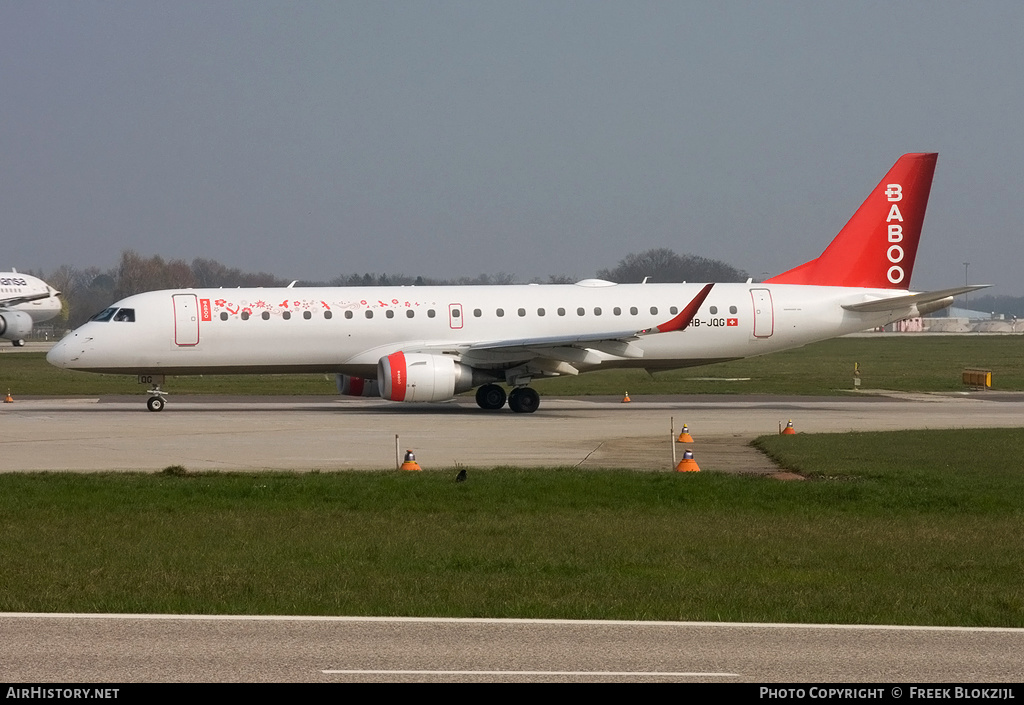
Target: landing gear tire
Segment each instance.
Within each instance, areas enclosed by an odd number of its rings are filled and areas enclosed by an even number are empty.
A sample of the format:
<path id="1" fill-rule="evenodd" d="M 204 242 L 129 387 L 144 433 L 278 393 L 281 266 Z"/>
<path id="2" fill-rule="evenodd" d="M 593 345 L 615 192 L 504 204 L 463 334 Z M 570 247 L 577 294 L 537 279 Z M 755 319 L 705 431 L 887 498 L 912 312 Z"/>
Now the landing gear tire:
<path id="1" fill-rule="evenodd" d="M 13 345 L 16 347 L 24 347 L 25 345 L 25 340 L 21 339 L 19 339 L 13 341 Z"/>
<path id="2" fill-rule="evenodd" d="M 148 399 L 147 404 L 147 408 L 152 412 L 157 412 L 162 411 L 165 405 L 165 401 L 162 397 L 158 396 L 153 396 Z"/>
<path id="3" fill-rule="evenodd" d="M 501 408 L 505 405 L 507 397 L 503 388 L 495 384 L 487 384 L 480 387 L 476 393 L 476 402 L 480 408 L 487 410 L 496 410 Z"/>
<path id="4" fill-rule="evenodd" d="M 517 413 L 534 413 L 539 407 L 540 401 L 539 394 L 531 388 L 527 387 L 521 387 L 513 390 L 508 397 L 508 403 L 510 408 Z"/>

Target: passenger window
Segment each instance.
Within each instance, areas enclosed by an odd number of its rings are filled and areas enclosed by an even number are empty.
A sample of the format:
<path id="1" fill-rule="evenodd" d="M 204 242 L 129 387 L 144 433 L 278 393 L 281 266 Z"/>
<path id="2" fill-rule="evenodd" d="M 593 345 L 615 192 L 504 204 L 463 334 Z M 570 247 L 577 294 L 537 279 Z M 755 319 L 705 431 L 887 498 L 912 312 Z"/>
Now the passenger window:
<path id="1" fill-rule="evenodd" d="M 461 310 L 458 308 L 455 308 L 451 309 L 451 314 L 453 318 L 459 318 L 461 315 Z"/>
<path id="2" fill-rule="evenodd" d="M 584 316 L 585 314 L 585 309 L 581 307 L 577 309 L 577 312 L 578 316 Z"/>
<path id="3" fill-rule="evenodd" d="M 498 308 L 497 310 L 496 308 L 496 316 L 499 317 L 503 317 L 504 315 L 504 311 L 502 308 Z"/>
<path id="4" fill-rule="evenodd" d="M 285 311 L 281 313 L 284 320 L 290 320 L 291 314 L 289 311 Z"/>
<path id="5" fill-rule="evenodd" d="M 638 308 L 636 307 L 631 307 L 630 310 L 630 314 L 636 316 L 634 315 L 638 315 Z"/>
<path id="6" fill-rule="evenodd" d="M 415 314 L 414 310 L 410 309 L 409 308 L 406 312 L 407 319 L 408 318 L 413 318 Z"/>
<path id="7" fill-rule="evenodd" d="M 621 315 L 621 308 L 619 307 L 614 307 L 613 312 L 614 315 L 617 316 Z"/>
<path id="8" fill-rule="evenodd" d="M 346 310 L 345 313 L 345 318 L 348 319 L 352 319 L 353 317 L 353 312 L 350 310 Z"/>
<path id="9" fill-rule="evenodd" d="M 545 312 L 546 313 L 544 308 L 538 308 L 537 313 L 538 316 L 541 317 L 545 316 Z"/>
<path id="10" fill-rule="evenodd" d="M 594 315 L 599 317 L 602 313 L 602 309 L 599 307 L 595 307 L 594 310 Z"/>
<path id="11" fill-rule="evenodd" d="M 311 312 L 307 311 L 303 311 L 303 317 L 306 321 L 311 319 Z"/>
<path id="12" fill-rule="evenodd" d="M 517 311 L 518 316 L 521 317 L 525 317 L 527 311 L 523 308 L 519 308 Z"/>
<path id="13" fill-rule="evenodd" d="M 714 315 L 718 313 L 718 309 L 717 306 L 711 306 L 709 309 L 710 315 Z"/>
<path id="14" fill-rule="evenodd" d="M 249 312 L 243 311 L 241 314 L 241 319 L 243 320 L 247 320 L 251 317 L 250 316 Z"/>
<path id="15" fill-rule="evenodd" d="M 333 315 L 331 311 L 328 310 L 324 312 L 324 318 L 327 319 L 331 319 Z"/>
<path id="16" fill-rule="evenodd" d="M 657 315 L 658 313 L 658 308 L 653 306 L 650 309 L 650 311 L 652 315 Z"/>
<path id="17" fill-rule="evenodd" d="M 671 306 L 670 309 L 670 315 L 674 315 L 678 314 L 678 308 L 675 306 Z"/>
<path id="18" fill-rule="evenodd" d="M 436 314 L 434 309 L 428 309 L 427 314 L 428 318 L 434 318 Z"/>
<path id="19" fill-rule="evenodd" d="M 265 311 L 261 314 L 261 318 L 264 320 L 269 320 L 270 318 L 270 313 L 266 311 Z"/>
<path id="20" fill-rule="evenodd" d="M 224 321 L 228 320 L 228 316 L 227 312 L 221 312 L 220 317 L 221 320 Z"/>
<path id="21" fill-rule="evenodd" d="M 730 306 L 729 309 L 730 314 L 736 314 L 737 312 L 737 307 L 735 306 Z"/>
<path id="22" fill-rule="evenodd" d="M 560 316 L 564 316 L 566 312 L 565 309 L 560 307 L 560 308 L 557 309 L 557 314 Z"/>
<path id="23" fill-rule="evenodd" d="M 388 311 L 387 309 L 386 314 L 385 314 L 387 318 L 392 319 L 394 316 L 394 311 L 389 309 Z"/>
<path id="24" fill-rule="evenodd" d="M 482 316 L 482 311 L 479 309 L 474 309 L 474 317 L 478 318 Z"/>
<path id="25" fill-rule="evenodd" d="M 365 316 L 368 320 L 373 318 L 373 311 L 371 310 L 366 310 L 365 312 Z"/>

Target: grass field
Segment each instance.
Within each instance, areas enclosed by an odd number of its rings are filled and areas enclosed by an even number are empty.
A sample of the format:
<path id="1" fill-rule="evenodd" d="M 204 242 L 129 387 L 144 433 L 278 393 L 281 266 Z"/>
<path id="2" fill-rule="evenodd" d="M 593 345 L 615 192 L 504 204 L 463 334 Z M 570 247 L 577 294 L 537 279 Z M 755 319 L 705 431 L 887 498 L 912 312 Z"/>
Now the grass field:
<path id="1" fill-rule="evenodd" d="M 521 617 L 1004 626 L 1024 627 L 1024 430 L 980 430 L 854 434 L 759 438 L 761 448 L 810 479 L 790 482 L 710 473 L 690 474 L 568 470 L 470 469 L 467 483 L 453 483 L 454 470 L 418 473 L 155 475 L 0 474 L 0 611 L 45 611 Z"/>
<path id="2" fill-rule="evenodd" d="M 650 375 L 642 370 L 605 371 L 535 382 L 540 394 L 566 395 L 677 394 L 733 393 L 825 395 L 852 389 L 854 363 L 860 363 L 863 388 L 911 391 L 949 391 L 961 389 L 961 371 L 968 366 L 993 370 L 993 388 L 1004 390 L 1024 390 L 1024 336 L 923 336 L 883 334 L 869 337 L 835 339 L 768 356 Z M 10 389 L 17 395 L 75 395 L 142 394 L 144 390 L 133 377 L 100 375 L 56 369 L 47 364 L 42 354 L 14 353 L 0 355 L 0 393 Z M 185 376 L 169 379 L 165 387 L 173 394 L 313 394 L 336 395 L 333 375 L 306 375 Z"/>

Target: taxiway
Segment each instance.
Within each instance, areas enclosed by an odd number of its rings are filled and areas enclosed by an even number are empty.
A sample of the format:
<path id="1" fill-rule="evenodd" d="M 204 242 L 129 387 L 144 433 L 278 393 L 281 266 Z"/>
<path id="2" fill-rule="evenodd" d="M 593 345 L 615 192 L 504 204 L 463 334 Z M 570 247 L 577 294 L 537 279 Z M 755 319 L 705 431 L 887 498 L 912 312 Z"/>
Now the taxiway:
<path id="1" fill-rule="evenodd" d="M 628 404 L 609 398 L 545 398 L 541 411 L 526 416 L 508 411 L 483 412 L 468 398 L 437 404 L 396 404 L 374 399 L 173 397 L 162 413 L 147 412 L 142 397 L 78 399 L 39 398 L 0 405 L 0 416 L 5 430 L 0 441 L 3 471 L 157 471 L 176 464 L 191 470 L 247 471 L 260 470 L 359 470 L 395 468 L 396 435 L 401 453 L 411 448 L 424 469 L 511 466 L 563 466 L 671 470 L 673 437 L 685 422 L 696 440 L 692 447 L 702 468 L 726 472 L 773 473 L 776 468 L 747 444 L 756 436 L 778 432 L 779 425 L 792 419 L 798 432 L 812 433 L 930 428 L 1024 427 L 1024 394 L 979 394 L 902 394 L 813 397 L 708 396 L 635 398 Z"/>

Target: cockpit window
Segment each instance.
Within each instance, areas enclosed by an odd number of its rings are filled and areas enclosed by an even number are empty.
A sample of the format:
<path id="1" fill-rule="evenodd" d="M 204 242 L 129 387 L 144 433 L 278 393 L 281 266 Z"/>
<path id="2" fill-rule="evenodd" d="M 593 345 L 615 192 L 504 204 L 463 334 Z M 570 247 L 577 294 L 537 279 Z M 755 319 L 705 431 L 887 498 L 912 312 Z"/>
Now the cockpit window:
<path id="1" fill-rule="evenodd" d="M 131 308 L 124 308 L 110 307 L 93 316 L 90 320 L 98 322 L 107 322 L 112 320 L 119 322 L 135 322 L 135 311 Z"/>
<path id="2" fill-rule="evenodd" d="M 111 320 L 118 309 L 116 307 L 112 307 L 106 309 L 95 315 L 90 319 L 91 321 L 102 322 L 106 322 Z"/>

